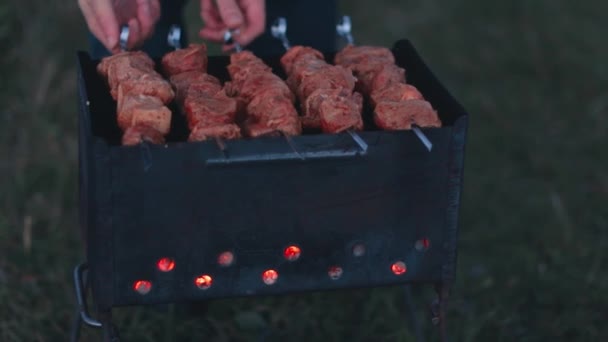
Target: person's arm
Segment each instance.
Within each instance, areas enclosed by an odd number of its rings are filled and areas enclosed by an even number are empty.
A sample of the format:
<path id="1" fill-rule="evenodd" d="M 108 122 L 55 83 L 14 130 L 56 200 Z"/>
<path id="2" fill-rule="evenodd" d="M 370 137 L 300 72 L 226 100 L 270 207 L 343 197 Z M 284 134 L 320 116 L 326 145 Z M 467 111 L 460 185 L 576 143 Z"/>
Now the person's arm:
<path id="1" fill-rule="evenodd" d="M 200 36 L 205 39 L 216 42 L 223 42 L 224 33 L 228 30 L 238 30 L 238 34 L 234 36 L 236 42 L 244 46 L 248 44 L 264 32 L 266 23 L 265 0 L 201 0 L 201 15 L 204 25 L 200 32 Z M 232 47 L 225 47 L 225 51 Z"/>
<path id="2" fill-rule="evenodd" d="M 156 23 L 160 16 L 160 5 L 158 0 L 79 0 L 78 3 L 88 26 L 91 31 L 96 38 L 103 43 L 106 48 L 114 54 L 120 51 L 119 42 L 120 26 L 126 24 L 129 26 L 129 36 L 128 47 L 131 48 L 141 45 L 153 32 Z"/>

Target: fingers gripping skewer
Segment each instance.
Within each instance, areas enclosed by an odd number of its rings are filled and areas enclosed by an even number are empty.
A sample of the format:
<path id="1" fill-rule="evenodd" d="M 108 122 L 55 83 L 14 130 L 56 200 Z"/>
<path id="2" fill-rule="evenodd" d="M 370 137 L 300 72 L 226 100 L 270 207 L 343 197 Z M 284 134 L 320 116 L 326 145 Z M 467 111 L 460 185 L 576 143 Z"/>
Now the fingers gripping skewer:
<path id="1" fill-rule="evenodd" d="M 234 49 L 238 52 L 242 51 L 242 48 L 239 43 L 238 43 L 234 40 L 234 36 L 239 34 L 239 30 L 238 29 L 236 30 L 227 30 L 224 34 L 224 42 L 226 45 L 230 45 L 234 44 Z"/>
<path id="2" fill-rule="evenodd" d="M 339 36 L 344 38 L 348 44 L 354 45 L 354 39 L 351 32 L 352 30 L 352 24 L 351 20 L 349 16 L 343 16 L 340 21 L 336 26 L 336 31 Z M 433 145 L 430 141 L 418 126 L 412 125 L 412 129 L 415 134 L 427 149 L 430 152 L 432 149 Z"/>
<path id="3" fill-rule="evenodd" d="M 287 20 L 283 17 L 278 17 L 274 22 L 271 28 L 271 32 L 274 38 L 279 39 L 282 43 L 284 48 L 288 51 L 291 47 L 291 44 L 290 44 L 286 34 L 287 30 Z M 347 132 L 357 144 L 363 153 L 367 152 L 368 145 L 360 135 L 352 129 L 348 129 Z M 289 137 L 286 136 L 291 146 L 292 142 L 289 141 Z"/>
<path id="4" fill-rule="evenodd" d="M 177 25 L 172 25 L 169 30 L 167 40 L 168 45 L 172 47 L 176 50 L 181 49 L 181 28 Z M 214 139 L 216 143 L 224 158 L 224 159 L 228 159 L 227 148 L 225 143 L 220 137 L 215 137 Z"/>

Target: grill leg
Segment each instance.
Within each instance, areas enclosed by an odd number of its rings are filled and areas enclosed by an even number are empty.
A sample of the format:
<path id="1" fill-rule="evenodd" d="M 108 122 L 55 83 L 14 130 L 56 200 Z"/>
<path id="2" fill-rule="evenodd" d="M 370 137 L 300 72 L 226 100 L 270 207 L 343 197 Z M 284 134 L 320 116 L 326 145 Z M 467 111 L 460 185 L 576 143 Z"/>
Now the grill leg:
<path id="1" fill-rule="evenodd" d="M 70 334 L 70 342 L 77 342 L 79 341 L 82 322 L 80 311 L 78 308 L 75 313 L 75 316 L 72 324 L 72 328 Z"/>
<path id="2" fill-rule="evenodd" d="M 80 335 L 81 326 L 84 323 L 89 326 L 96 328 L 100 328 L 103 330 L 104 342 L 118 342 L 120 341 L 117 329 L 111 321 L 111 310 L 99 312 L 99 320 L 92 318 L 89 314 L 87 305 L 86 296 L 90 283 L 87 274 L 88 267 L 86 263 L 83 263 L 75 267 L 73 276 L 77 302 L 77 306 L 76 315 L 74 319 L 70 337 L 70 342 L 78 342 Z"/>
<path id="3" fill-rule="evenodd" d="M 443 342 L 448 342 L 446 315 L 447 306 L 450 286 L 445 283 L 441 283 L 436 285 L 436 289 L 438 296 L 437 300 L 432 303 L 431 309 L 432 319 L 432 323 L 439 327 L 440 340 Z"/>
<path id="4" fill-rule="evenodd" d="M 102 325 L 103 333 L 103 341 L 106 342 L 120 342 L 120 338 L 116 327 L 111 321 L 111 313 L 109 312 L 103 315 L 107 317 L 103 319 L 103 327 Z"/>
<path id="5" fill-rule="evenodd" d="M 404 289 L 405 297 L 405 302 L 410 329 L 413 331 L 415 338 L 417 342 L 421 342 L 425 341 L 422 331 L 422 329 L 416 315 L 411 288 L 411 285 L 405 285 Z"/>

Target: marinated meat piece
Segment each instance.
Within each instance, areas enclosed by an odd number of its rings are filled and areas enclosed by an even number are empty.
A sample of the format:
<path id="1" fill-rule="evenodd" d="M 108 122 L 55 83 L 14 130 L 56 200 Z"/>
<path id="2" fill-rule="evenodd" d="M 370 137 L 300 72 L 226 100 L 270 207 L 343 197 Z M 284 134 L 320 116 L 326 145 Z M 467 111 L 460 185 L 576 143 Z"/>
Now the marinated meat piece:
<path id="1" fill-rule="evenodd" d="M 381 90 L 389 86 L 397 84 L 401 84 L 406 82 L 405 75 L 405 69 L 402 68 L 394 64 L 387 64 L 376 70 L 376 72 L 371 81 L 370 90 L 375 91 Z"/>
<path id="2" fill-rule="evenodd" d="M 255 61 L 239 64 L 232 64 L 228 65 L 227 69 L 232 80 L 234 81 L 241 82 L 250 77 L 255 75 L 272 72 L 272 69 L 268 66 L 259 62 Z"/>
<path id="3" fill-rule="evenodd" d="M 363 105 L 363 97 L 357 92 L 350 94 L 343 92 L 329 94 L 323 101 L 320 101 L 320 105 L 318 109 L 318 114 L 320 119 L 323 132 L 328 133 L 339 133 L 351 129 L 358 130 L 362 130 L 364 126 L 361 114 Z"/>
<path id="4" fill-rule="evenodd" d="M 322 73 L 331 66 L 324 61 L 318 60 L 299 60 L 293 65 L 291 73 L 288 73 L 287 83 L 290 88 L 294 93 L 297 92 L 298 87 L 304 78 Z"/>
<path id="5" fill-rule="evenodd" d="M 301 134 L 301 130 L 300 121 L 295 118 L 291 118 L 281 123 L 273 126 L 269 126 L 261 122 L 256 122 L 252 120 L 246 120 L 243 125 L 243 132 L 247 137 L 254 138 L 263 136 L 268 137 L 274 137 L 283 135 L 290 136 L 295 136 Z"/>
<path id="6" fill-rule="evenodd" d="M 199 71 L 206 72 L 208 60 L 207 57 L 207 48 L 205 44 L 190 44 L 187 48 L 179 49 L 164 55 L 161 62 L 162 62 L 163 72 L 168 76 L 176 75 L 188 71 Z"/>
<path id="7" fill-rule="evenodd" d="M 217 89 L 217 91 L 221 90 L 221 83 L 217 78 L 202 71 L 190 71 L 171 76 L 170 81 L 174 88 L 176 94 L 175 98 L 178 103 L 182 103 L 184 101 L 189 89 L 192 85 L 196 85 L 200 87 L 207 87 L 211 93 L 213 89 Z"/>
<path id="8" fill-rule="evenodd" d="M 175 96 L 175 94 L 171 85 L 159 76 L 154 74 L 145 74 L 140 77 L 135 79 L 127 79 L 118 84 L 117 94 L 112 96 L 117 98 L 126 94 L 145 95 L 156 97 L 160 99 L 165 105 L 171 102 Z"/>
<path id="9" fill-rule="evenodd" d="M 374 111 L 374 121 L 379 128 L 387 130 L 410 130 L 413 123 L 421 127 L 441 127 L 441 122 L 436 112 L 428 101 L 420 100 L 407 100 L 398 102 L 390 101 L 382 101 L 377 104 Z"/>
<path id="10" fill-rule="evenodd" d="M 279 132 L 288 135 L 301 134 L 301 126 L 297 111 L 293 105 L 295 101 L 295 96 L 285 82 L 272 72 L 271 68 L 250 52 L 244 51 L 232 55 L 228 71 L 232 80 L 226 84 L 225 89 L 227 95 L 237 98 L 237 108 L 240 113 L 244 113 L 244 118 L 238 117 L 239 121 L 243 121 L 243 132 L 250 137 L 272 134 Z"/>
<path id="11" fill-rule="evenodd" d="M 103 58 L 99 63 L 97 67 L 97 70 L 100 75 L 106 79 L 108 78 L 108 72 L 109 66 L 113 64 L 118 63 L 132 67 L 143 69 L 154 69 L 155 63 L 148 55 L 141 51 L 134 51 L 132 52 L 123 52 Z"/>
<path id="12" fill-rule="evenodd" d="M 184 101 L 188 101 L 188 98 L 201 97 L 212 97 L 216 96 L 216 94 L 220 93 L 225 94 L 222 90 L 221 86 L 217 84 L 209 82 L 202 82 L 198 83 L 191 84 L 186 93 L 186 97 L 185 97 Z"/>
<path id="13" fill-rule="evenodd" d="M 247 102 L 251 101 L 255 96 L 262 93 L 275 92 L 282 94 L 284 97 L 289 98 L 292 102 L 295 102 L 295 97 L 285 82 L 275 75 L 270 73 L 264 73 L 249 78 L 244 81 L 238 92 L 238 96 L 242 98 Z"/>
<path id="14" fill-rule="evenodd" d="M 385 47 L 369 46 L 362 45 L 358 46 L 348 45 L 337 53 L 334 58 L 334 64 L 350 67 L 354 65 L 385 64 L 395 64 L 395 59 L 391 50 Z"/>
<path id="15" fill-rule="evenodd" d="M 319 89 L 343 89 L 352 92 L 354 89 L 356 80 L 348 69 L 338 66 L 330 66 L 321 72 L 303 77 L 299 86 L 297 94 L 301 101 L 303 101 L 315 91 Z"/>
<path id="16" fill-rule="evenodd" d="M 302 121 L 302 126 L 305 128 L 321 128 L 321 123 L 319 113 L 320 103 L 329 97 L 328 91 L 323 89 L 319 89 L 311 94 L 301 106 L 303 114 Z M 334 89 L 333 92 L 337 92 Z"/>
<path id="17" fill-rule="evenodd" d="M 165 106 L 161 100 L 153 96 L 141 95 L 133 95 L 130 94 L 120 97 L 117 110 L 117 119 L 119 127 L 124 131 L 133 126 L 145 126 L 157 130 L 161 135 L 165 135 L 170 131 L 171 117 L 171 111 Z"/>
<path id="18" fill-rule="evenodd" d="M 278 94 L 271 96 L 264 94 L 253 99 L 247 107 L 247 112 L 250 122 L 255 122 L 282 132 L 287 135 L 296 135 L 301 134 L 301 125 L 298 114 L 290 100 Z"/>
<path id="19" fill-rule="evenodd" d="M 302 46 L 293 46 L 281 57 L 280 62 L 283 68 L 287 74 L 293 74 L 292 68 L 294 63 L 297 59 L 301 59 L 304 55 L 308 55 L 307 57 L 314 59 L 324 60 L 323 54 L 319 51 L 310 47 Z"/>
<path id="20" fill-rule="evenodd" d="M 130 126 L 124 133 L 122 139 L 122 145 L 129 146 L 136 145 L 141 143 L 146 142 L 154 144 L 164 144 L 165 140 L 162 134 L 158 131 L 150 127 L 143 125 L 139 125 L 135 126 Z"/>
<path id="21" fill-rule="evenodd" d="M 395 84 L 380 90 L 376 90 L 371 93 L 370 100 L 372 106 L 375 107 L 378 102 L 385 101 L 393 101 L 397 102 L 401 101 L 417 99 L 422 100 L 424 99 L 422 95 L 417 88 L 411 85 L 403 83 L 398 83 L 400 84 Z"/>
<path id="22" fill-rule="evenodd" d="M 246 120 L 243 125 L 243 131 L 246 136 L 252 138 L 256 138 L 264 136 L 265 137 L 276 137 L 281 135 L 281 132 L 274 128 L 272 128 L 257 122 Z"/>
<path id="23" fill-rule="evenodd" d="M 358 130 L 363 129 L 363 121 L 361 116 L 363 105 L 363 99 L 360 93 L 352 93 L 343 89 L 335 89 L 331 90 L 323 89 L 319 89 L 309 96 L 306 101 L 304 108 L 304 116 L 302 119 L 302 125 L 306 128 L 320 128 L 326 133 L 338 133 L 352 128 Z"/>
<path id="24" fill-rule="evenodd" d="M 118 95 L 118 86 L 122 83 L 128 80 L 136 81 L 142 78 L 142 77 L 152 75 L 152 77 L 156 76 L 154 69 L 149 69 L 145 66 L 138 66 L 134 67 L 127 63 L 123 63 L 120 60 L 110 65 L 107 70 L 107 76 L 108 74 L 107 82 L 109 86 L 112 97 L 116 100 Z"/>
<path id="25" fill-rule="evenodd" d="M 189 127 L 193 131 L 195 127 L 204 126 L 211 126 L 234 123 L 237 112 L 237 105 L 236 100 L 228 97 L 221 91 L 210 97 L 187 97 L 184 106 Z"/>
<path id="26" fill-rule="evenodd" d="M 195 127 L 192 131 L 188 139 L 189 142 L 204 141 L 210 139 L 216 138 L 227 139 L 237 139 L 241 137 L 240 129 L 237 125 L 233 124 L 222 124 L 224 125 L 211 126 L 209 127 L 200 125 Z"/>

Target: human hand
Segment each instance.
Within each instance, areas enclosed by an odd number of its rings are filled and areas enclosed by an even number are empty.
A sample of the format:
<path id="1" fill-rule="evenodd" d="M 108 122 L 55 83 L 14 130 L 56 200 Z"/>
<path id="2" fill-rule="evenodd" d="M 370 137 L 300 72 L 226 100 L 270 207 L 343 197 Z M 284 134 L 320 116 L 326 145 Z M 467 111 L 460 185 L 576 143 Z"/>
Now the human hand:
<path id="1" fill-rule="evenodd" d="M 201 0 L 201 17 L 204 22 L 204 26 L 199 33 L 202 38 L 217 42 L 223 42 L 224 35 L 227 30 L 239 30 L 234 36 L 234 40 L 239 44 L 244 46 L 248 44 L 264 32 L 266 17 L 264 0 Z M 233 46 L 224 46 L 224 51 L 230 50 Z"/>
<path id="2" fill-rule="evenodd" d="M 93 35 L 102 42 L 105 47 L 112 53 L 120 52 L 119 40 L 120 26 L 126 23 L 129 27 L 129 38 L 127 44 L 127 48 L 133 48 L 140 45 L 152 35 L 155 24 L 160 16 L 160 5 L 158 0 L 78 0 L 78 4 Z"/>

